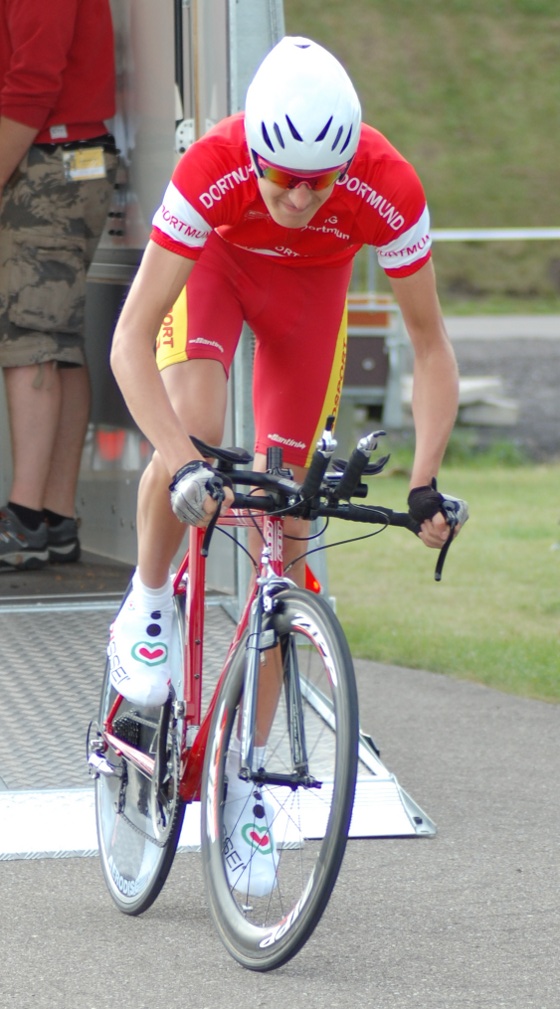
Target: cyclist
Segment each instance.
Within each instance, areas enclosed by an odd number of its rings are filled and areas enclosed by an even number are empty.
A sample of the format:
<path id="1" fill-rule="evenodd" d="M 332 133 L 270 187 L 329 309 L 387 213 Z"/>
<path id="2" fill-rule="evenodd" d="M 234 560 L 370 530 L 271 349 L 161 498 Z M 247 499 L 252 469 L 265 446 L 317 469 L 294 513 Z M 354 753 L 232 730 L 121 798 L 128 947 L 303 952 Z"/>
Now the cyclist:
<path id="1" fill-rule="evenodd" d="M 381 133 L 361 122 L 360 102 L 347 73 L 333 55 L 309 39 L 286 37 L 265 57 L 248 90 L 245 111 L 224 119 L 183 154 L 154 217 L 151 237 L 116 328 L 111 357 L 113 371 L 132 415 L 156 450 L 140 484 L 138 506 L 139 554 L 131 595 L 112 625 L 109 648 L 112 684 L 133 704 L 162 704 L 168 693 L 167 645 L 172 616 L 170 566 L 184 532 L 184 523 L 207 524 L 216 507 L 212 467 L 196 452 L 189 434 L 218 445 L 223 435 L 228 374 L 244 320 L 252 327 L 256 340 L 254 367 L 255 466 L 264 469 L 267 446 L 280 444 L 296 479 L 302 479 L 327 414 L 335 413 L 343 378 L 346 324 L 345 304 L 354 255 L 363 244 L 373 245 L 390 281 L 415 352 L 413 408 L 416 442 L 408 505 L 422 523 L 420 537 L 428 547 L 441 548 L 448 534 L 440 496 L 433 486 L 456 415 L 458 396 L 457 366 L 441 315 L 430 254 L 429 216 L 424 193 L 415 171 Z"/>

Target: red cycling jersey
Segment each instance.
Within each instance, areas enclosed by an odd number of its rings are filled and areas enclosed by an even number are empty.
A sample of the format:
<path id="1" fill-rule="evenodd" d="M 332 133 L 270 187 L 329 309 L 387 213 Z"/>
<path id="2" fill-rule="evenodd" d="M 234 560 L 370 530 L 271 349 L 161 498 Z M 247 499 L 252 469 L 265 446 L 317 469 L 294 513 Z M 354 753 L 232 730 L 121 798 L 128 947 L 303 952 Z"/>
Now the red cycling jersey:
<path id="1" fill-rule="evenodd" d="M 152 239 L 161 246 L 188 258 L 197 259 L 211 231 L 215 231 L 228 242 L 259 254 L 277 257 L 295 267 L 349 263 L 364 244 L 376 247 L 379 264 L 389 276 L 402 277 L 415 273 L 430 257 L 429 215 L 422 186 L 413 168 L 382 134 L 367 125 L 362 126 L 359 145 L 347 175 L 335 184 L 332 194 L 304 228 L 284 228 L 273 221 L 260 194 L 246 144 L 243 112 L 221 121 L 186 151 L 175 170 L 162 202 L 153 219 Z"/>
<path id="2" fill-rule="evenodd" d="M 340 180 L 306 226 L 287 229 L 275 223 L 262 200 L 245 141 L 243 113 L 222 121 L 189 149 L 179 163 L 153 220 L 152 241 L 173 252 L 197 261 L 181 297 L 165 319 L 157 341 L 157 362 L 161 370 L 174 363 L 201 358 L 219 361 L 228 374 L 244 320 L 250 325 L 256 339 L 253 367 L 255 438 L 255 451 L 265 453 L 269 445 L 282 445 L 286 462 L 306 467 L 328 415 L 337 413 L 343 380 L 346 348 L 346 295 L 355 254 L 364 243 L 375 247 L 380 265 L 390 276 L 405 277 L 418 271 L 430 257 L 429 217 L 423 189 L 411 165 L 377 131 L 363 125 L 359 146 L 345 178 Z"/>

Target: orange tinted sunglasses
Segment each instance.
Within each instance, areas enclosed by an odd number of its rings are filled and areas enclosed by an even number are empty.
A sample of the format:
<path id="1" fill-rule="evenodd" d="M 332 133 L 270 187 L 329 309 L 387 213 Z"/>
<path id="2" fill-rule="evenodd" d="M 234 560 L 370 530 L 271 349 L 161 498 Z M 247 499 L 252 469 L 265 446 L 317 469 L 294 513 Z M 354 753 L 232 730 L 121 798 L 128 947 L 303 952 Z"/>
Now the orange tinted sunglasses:
<path id="1" fill-rule="evenodd" d="M 256 165 L 261 177 L 284 189 L 293 189 L 305 184 L 312 190 L 319 191 L 327 188 L 332 185 L 342 177 L 348 169 L 350 162 L 335 168 L 319 172 L 300 172 L 281 168 L 268 162 L 255 152 Z"/>

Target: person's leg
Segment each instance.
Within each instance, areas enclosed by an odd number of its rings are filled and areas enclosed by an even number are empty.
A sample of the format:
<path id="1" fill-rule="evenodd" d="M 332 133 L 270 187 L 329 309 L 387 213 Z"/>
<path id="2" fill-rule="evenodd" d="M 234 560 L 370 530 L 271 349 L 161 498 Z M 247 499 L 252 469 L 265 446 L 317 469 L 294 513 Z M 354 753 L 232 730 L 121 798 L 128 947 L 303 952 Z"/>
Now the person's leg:
<path id="1" fill-rule="evenodd" d="M 159 705 L 167 698 L 170 671 L 168 661 L 173 615 L 170 569 L 171 563 L 187 528 L 173 514 L 170 503 L 169 484 L 173 476 L 163 467 L 159 454 L 155 453 L 142 478 L 138 498 L 138 566 L 133 578 L 133 588 L 112 626 L 108 651 L 112 683 L 129 701 L 143 705 Z M 213 443 L 221 442 L 226 402 L 226 377 L 222 365 L 215 361 L 196 360 L 173 365 L 163 371 L 162 376 L 170 399 L 187 432 Z"/>
<path id="2" fill-rule="evenodd" d="M 139 491 L 137 521 L 138 533 L 138 567 L 141 581 L 144 585 L 154 588 L 164 585 L 168 578 L 171 561 L 180 545 L 186 527 L 173 514 L 170 503 L 169 484 L 173 475 L 167 472 L 158 455 L 156 452 L 142 477 Z M 227 396 L 227 380 L 222 364 L 212 360 L 192 360 L 173 365 L 163 371 L 162 376 L 169 398 L 187 433 L 195 435 L 208 443 L 219 445 L 222 440 Z"/>
<path id="3" fill-rule="evenodd" d="M 9 497 L 13 502 L 35 510 L 42 510 L 52 454 L 59 423 L 61 407 L 61 389 L 60 374 L 54 362 L 47 362 L 41 365 L 4 368 L 4 375 L 11 439 L 13 471 L 12 485 Z"/>
<path id="4" fill-rule="evenodd" d="M 91 393 L 89 373 L 87 366 L 56 369 L 60 386 L 60 410 L 43 498 L 43 507 L 59 515 L 73 518 L 75 513 L 76 490 L 85 438 L 90 415 Z"/>
<path id="5" fill-rule="evenodd" d="M 255 469 L 266 469 L 266 447 L 274 445 L 283 447 L 284 465 L 290 468 L 297 482 L 302 482 L 328 415 L 336 414 L 343 379 L 346 339 L 346 319 L 345 304 L 350 268 L 346 266 L 336 269 L 321 270 L 317 268 L 294 270 L 284 267 L 271 271 L 268 298 L 253 322 L 258 336 L 254 367 L 254 398 L 256 455 Z M 259 683 L 257 715 L 257 744 L 264 745 L 268 737 L 283 682 L 283 669 L 280 648 L 263 653 Z M 310 527 L 309 521 L 287 517 L 284 523 L 284 563 L 288 576 L 299 586 L 305 586 L 305 558 Z M 250 550 L 256 559 L 262 547 L 262 539 L 256 529 L 250 537 Z"/>
<path id="6" fill-rule="evenodd" d="M 5 375 L 14 462 L 14 480 L 11 493 L 14 502 L 69 517 L 74 515 L 75 489 L 90 406 L 90 389 L 83 348 L 86 283 L 86 270 L 102 230 L 112 191 L 112 181 L 117 162 L 114 156 L 106 179 L 75 182 L 67 180 L 60 149 L 50 153 L 33 146 L 20 165 L 16 180 L 6 189 L 0 231 L 0 359 Z"/>
<path id="7" fill-rule="evenodd" d="M 241 328 L 240 309 L 236 299 L 231 269 L 221 254 L 222 240 L 212 237 L 191 274 L 186 288 L 188 305 L 182 311 L 170 311 L 157 342 L 157 361 L 169 399 L 186 432 L 212 444 L 219 444 L 222 438 L 227 398 L 227 377 Z M 166 696 L 167 658 L 172 622 L 172 588 L 170 578 L 170 565 L 187 528 L 175 518 L 170 505 L 169 485 L 174 475 L 165 469 L 159 454 L 155 453 L 141 480 L 138 498 L 138 566 L 133 579 L 133 591 L 112 626 L 109 651 L 112 684 L 130 700 L 140 704 L 162 703 Z M 153 645 L 145 648 L 148 639 Z"/>
<path id="8" fill-rule="evenodd" d="M 268 296 L 260 311 L 252 321 L 257 335 L 254 369 L 254 398 L 256 457 L 255 468 L 265 469 L 267 446 L 282 446 L 284 465 L 291 468 L 297 481 L 303 481 L 317 442 L 322 435 L 327 417 L 337 413 L 343 380 L 346 349 L 346 295 L 351 272 L 351 263 L 337 267 L 292 269 L 283 265 L 271 269 Z M 285 561 L 291 578 L 299 585 L 304 585 L 306 542 L 310 523 L 288 517 L 285 522 Z"/>

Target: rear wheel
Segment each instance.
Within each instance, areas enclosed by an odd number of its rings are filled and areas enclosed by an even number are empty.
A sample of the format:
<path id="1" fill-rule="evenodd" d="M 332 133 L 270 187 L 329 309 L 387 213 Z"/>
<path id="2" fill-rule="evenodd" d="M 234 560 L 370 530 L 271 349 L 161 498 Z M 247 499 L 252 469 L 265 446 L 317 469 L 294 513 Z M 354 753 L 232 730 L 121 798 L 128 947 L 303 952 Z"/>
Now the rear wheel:
<path id="1" fill-rule="evenodd" d="M 321 599 L 305 591 L 290 589 L 277 595 L 275 612 L 267 616 L 262 643 L 274 641 L 281 652 L 284 683 L 263 759 L 263 773 L 245 788 L 245 798 L 240 800 L 235 758 L 248 641 L 241 641 L 217 701 L 206 757 L 202 803 L 202 846 L 204 870 L 211 911 L 221 938 L 229 952 L 244 966 L 262 972 L 282 965 L 299 951 L 318 923 L 334 887 L 344 853 L 352 811 L 356 777 L 358 740 L 358 706 L 353 664 L 342 629 L 330 607 Z M 265 884 L 259 881 L 257 868 L 269 858 Z"/>
<path id="2" fill-rule="evenodd" d="M 136 708 L 123 700 L 113 723 L 113 734 L 155 761 L 157 779 L 139 769 L 116 744 L 108 744 L 103 727 L 117 695 L 110 683 L 107 663 L 102 691 L 99 719 L 89 739 L 90 765 L 95 767 L 95 800 L 98 843 L 103 874 L 111 897 L 122 912 L 135 916 L 149 908 L 161 891 L 171 867 L 181 832 L 185 806 L 178 793 L 180 774 L 181 721 L 176 718 L 172 700 L 163 708 Z M 176 600 L 178 612 L 177 628 L 172 647 L 173 685 L 178 697 L 182 696 L 181 604 Z"/>

